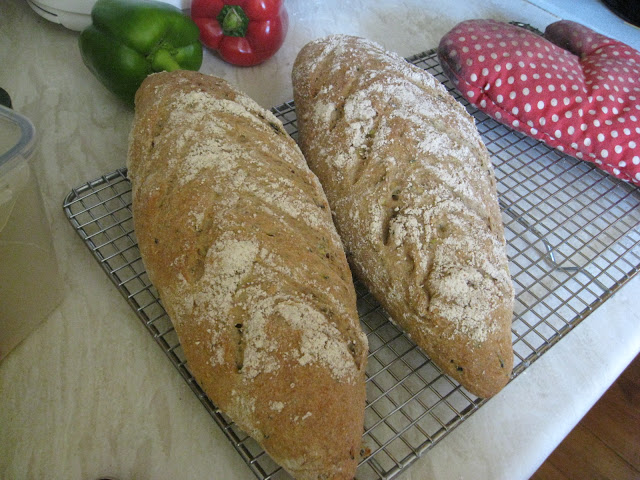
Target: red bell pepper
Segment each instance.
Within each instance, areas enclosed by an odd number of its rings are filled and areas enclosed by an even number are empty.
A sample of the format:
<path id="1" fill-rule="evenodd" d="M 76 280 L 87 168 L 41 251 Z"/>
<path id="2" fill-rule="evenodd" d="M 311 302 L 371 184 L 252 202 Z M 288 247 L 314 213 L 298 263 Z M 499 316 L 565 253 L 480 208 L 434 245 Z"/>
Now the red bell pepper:
<path id="1" fill-rule="evenodd" d="M 284 6 L 284 0 L 193 0 L 191 7 L 191 17 L 200 29 L 200 40 L 207 47 L 218 52 L 222 59 L 234 65 L 247 66 L 256 65 L 271 57 L 282 46 L 288 27 L 288 15 Z"/>

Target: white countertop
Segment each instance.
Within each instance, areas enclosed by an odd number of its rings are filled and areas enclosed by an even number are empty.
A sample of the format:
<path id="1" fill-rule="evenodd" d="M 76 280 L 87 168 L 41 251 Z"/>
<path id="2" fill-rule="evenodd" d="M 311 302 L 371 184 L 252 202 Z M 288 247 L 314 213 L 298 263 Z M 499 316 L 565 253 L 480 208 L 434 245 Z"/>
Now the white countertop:
<path id="1" fill-rule="evenodd" d="M 40 140 L 34 160 L 54 236 L 54 242 L 66 286 L 65 300 L 0 366 L 0 479 L 93 479 L 103 475 L 121 479 L 251 479 L 253 475 L 84 246 L 65 218 L 60 204 L 71 188 L 124 166 L 132 112 L 118 102 L 94 78 L 82 63 L 77 47 L 77 33 L 39 18 L 23 0 L 3 0 L 0 12 L 0 85 L 12 95 L 14 108 L 34 121 Z M 636 277 L 511 383 L 407 470 L 403 479 L 527 479 L 640 350 L 640 277 Z M 523 0 L 416 0 L 364 2 L 289 0 L 290 29 L 284 46 L 271 61 L 252 69 L 233 68 L 207 53 L 201 71 L 226 78 L 267 108 L 292 99 L 290 72 L 296 53 L 308 40 L 327 34 L 340 32 L 366 36 L 405 56 L 436 47 L 440 38 L 458 22 L 470 18 L 492 18 L 527 22 L 540 29 L 559 18 Z"/>

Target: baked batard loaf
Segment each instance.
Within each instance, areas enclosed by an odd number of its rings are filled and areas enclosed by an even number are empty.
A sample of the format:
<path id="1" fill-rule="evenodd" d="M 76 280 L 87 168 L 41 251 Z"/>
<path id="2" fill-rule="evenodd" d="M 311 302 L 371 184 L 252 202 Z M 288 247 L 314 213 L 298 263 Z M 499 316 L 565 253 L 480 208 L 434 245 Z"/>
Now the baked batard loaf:
<path id="1" fill-rule="evenodd" d="M 335 230 L 327 200 L 315 175 L 309 169 L 299 149 L 277 118 L 221 79 L 193 72 L 180 71 L 150 75 L 137 92 L 135 116 L 130 138 L 128 173 L 132 183 L 134 227 L 144 265 L 176 330 L 192 374 L 214 404 L 263 446 L 272 458 L 298 479 L 353 479 L 360 455 L 365 401 L 364 375 L 368 346 L 357 316 L 354 286 L 341 241 Z"/>
<path id="2" fill-rule="evenodd" d="M 489 156 L 472 119 L 433 76 L 367 40 L 340 34 L 311 42 L 302 49 L 295 62 L 292 76 L 301 150 L 323 186 L 353 270 L 393 318 L 444 372 L 460 382 L 470 392 L 481 397 L 493 396 L 508 382 L 513 364 L 511 333 L 513 290 L 507 260 L 503 226 L 497 198 L 495 178 Z"/>

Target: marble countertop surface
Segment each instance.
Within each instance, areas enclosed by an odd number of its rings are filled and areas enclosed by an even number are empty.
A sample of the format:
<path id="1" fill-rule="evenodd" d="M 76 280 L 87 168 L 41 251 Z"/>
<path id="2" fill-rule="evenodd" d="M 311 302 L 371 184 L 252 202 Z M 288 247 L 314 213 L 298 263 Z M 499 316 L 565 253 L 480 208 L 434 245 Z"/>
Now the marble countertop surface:
<path id="1" fill-rule="evenodd" d="M 11 93 L 14 109 L 34 121 L 39 137 L 34 161 L 55 243 L 66 295 L 58 308 L 0 364 L 0 479 L 91 479 L 106 475 L 120 479 L 250 479 L 254 476 L 169 361 L 160 350 L 70 226 L 61 208 L 63 199 L 73 187 L 124 166 L 132 113 L 99 84 L 83 64 L 77 46 L 78 34 L 38 17 L 23 0 L 4 0 L 0 6 L 0 86 Z M 640 350 L 640 278 L 634 278 L 510 384 L 402 474 L 402 479 L 526 479 L 530 476 Z M 246 69 L 231 67 L 207 52 L 201 71 L 224 77 L 267 108 L 292 99 L 290 72 L 296 53 L 307 41 L 333 32 L 366 36 L 405 56 L 433 48 L 447 31 L 464 18 L 491 18 L 526 22 L 540 29 L 559 18 L 525 0 L 391 0 L 385 1 L 287 0 L 291 26 L 284 46 L 273 59 L 258 67 Z"/>

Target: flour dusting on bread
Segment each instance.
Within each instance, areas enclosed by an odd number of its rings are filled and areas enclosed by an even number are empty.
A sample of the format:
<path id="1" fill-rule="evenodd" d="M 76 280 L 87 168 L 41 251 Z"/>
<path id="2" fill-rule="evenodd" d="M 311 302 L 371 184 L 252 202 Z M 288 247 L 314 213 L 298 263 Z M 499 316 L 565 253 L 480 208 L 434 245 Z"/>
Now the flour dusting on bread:
<path id="1" fill-rule="evenodd" d="M 212 401 L 292 474 L 304 478 L 353 478 L 357 466 L 364 418 L 367 339 L 360 327 L 350 270 L 324 192 L 295 144 L 277 118 L 222 80 L 190 71 L 150 75 L 138 94 L 128 164 L 132 187 L 135 230 L 145 267 L 175 327 L 191 371 Z"/>
<path id="2" fill-rule="evenodd" d="M 309 165 L 321 180 L 335 217 L 335 221 L 356 274 L 397 322 L 445 371 L 482 396 L 491 396 L 508 381 L 513 357 L 510 332 L 513 296 L 493 168 L 471 117 L 433 76 L 369 40 L 343 35 L 335 35 L 309 43 L 299 54 L 293 69 L 294 95 L 298 115 L 299 141 Z"/>

